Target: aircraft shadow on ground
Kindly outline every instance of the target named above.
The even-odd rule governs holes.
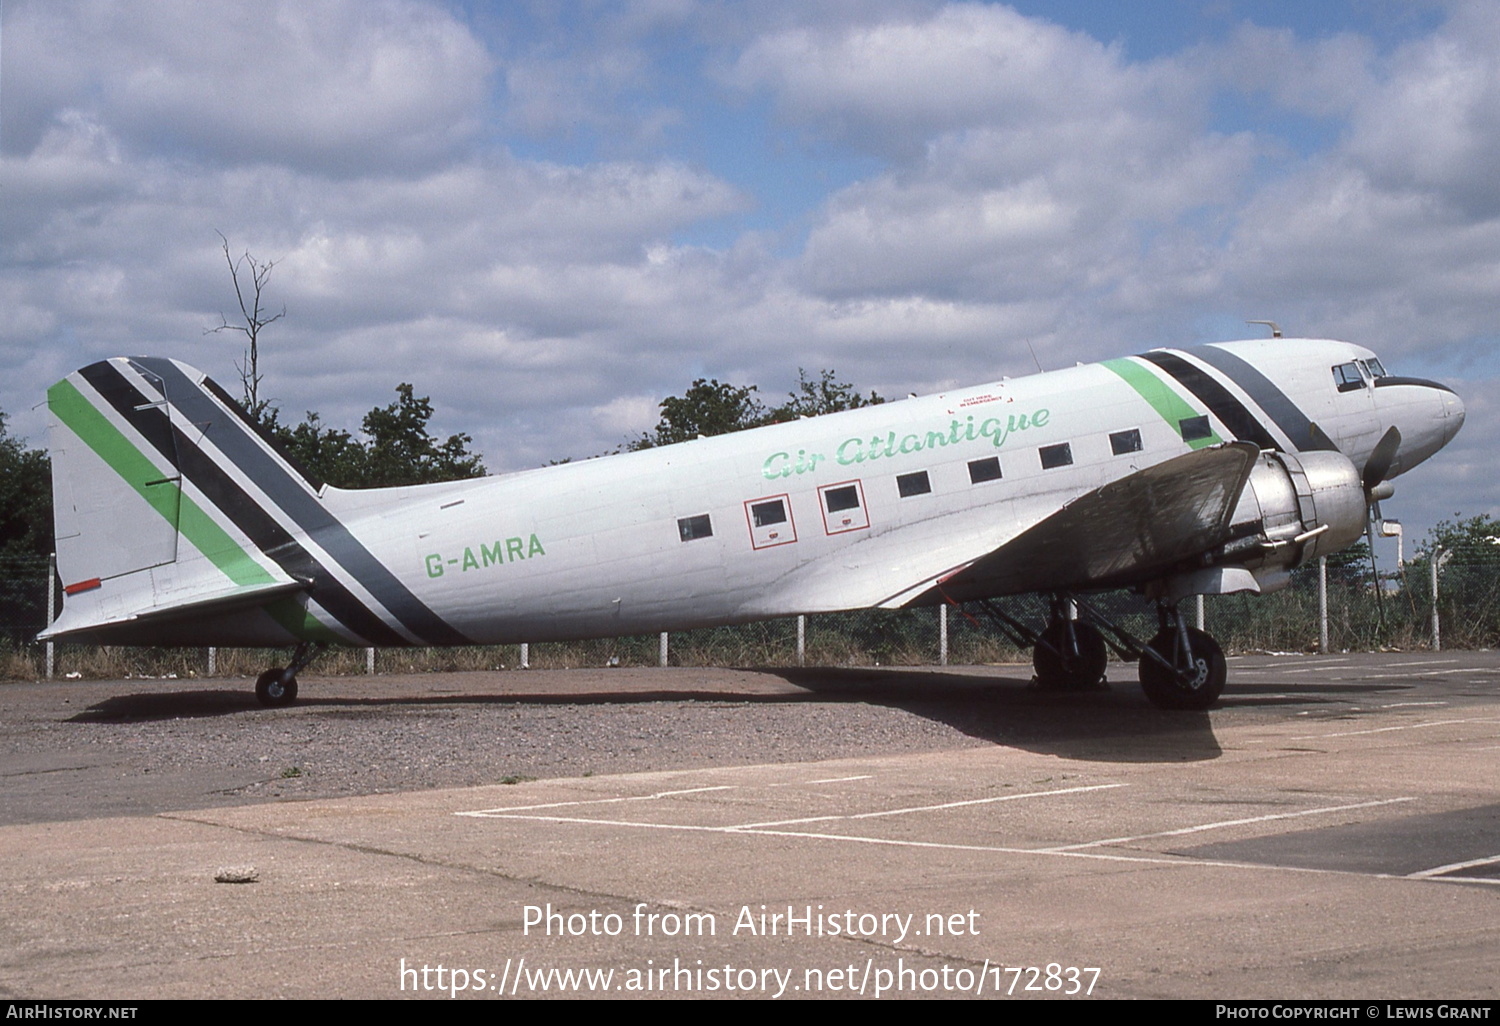
[[[1222,754],[1207,712],[1157,710],[1145,700],[1128,665],[1110,663],[1111,684],[1080,691],[1043,690],[1016,668],[996,668],[994,675],[902,668],[760,668],[753,671],[786,682],[798,691],[761,692],[706,682],[673,688],[630,686],[602,689],[368,696],[318,695],[320,681],[308,681],[293,712],[300,709],[327,715],[361,716],[382,708],[556,705],[633,706],[652,703],[757,704],[860,703],[896,709],[946,725],[967,736],[999,745],[1083,760],[1123,762],[1175,762],[1213,759]],[[248,688],[121,694],[93,704],[69,720],[78,723],[123,723],[264,713]],[[1324,705],[1358,695],[1406,690],[1406,683],[1359,684],[1341,681],[1318,685],[1299,685],[1294,696],[1284,684],[1232,683],[1222,703],[1228,706],[1266,708]]]
[[[705,683],[700,687],[603,689],[359,697],[317,695],[317,681],[310,681],[294,710],[361,716],[383,707],[448,706],[587,705],[626,706],[670,702],[754,704],[862,703],[895,709],[947,725],[961,734],[995,744],[1083,760],[1138,762],[1175,762],[1213,759],[1222,754],[1206,712],[1160,711],[1145,702],[1129,668],[1111,664],[1112,684],[1074,692],[1043,690],[1013,671],[987,676],[938,670],[862,668],[778,668],[757,670],[799,689],[769,693]],[[118,694],[82,710],[70,722],[123,723],[248,714],[262,710],[249,690],[237,689]],[[1293,697],[1265,685],[1248,685],[1225,696],[1235,705],[1298,706],[1330,700],[1314,692]]]

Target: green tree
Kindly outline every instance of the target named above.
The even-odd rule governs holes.
[[[363,488],[419,484],[479,477],[486,473],[480,457],[468,451],[473,438],[460,432],[442,440],[426,433],[434,412],[429,397],[415,397],[412,384],[402,383],[396,389],[398,400],[385,407],[375,407],[362,420],[362,439],[345,430],[325,427],[317,413],[309,411],[305,420],[291,429],[280,425],[273,411],[267,424],[290,456],[310,474],[339,488]]]
[[[4,412],[0,410],[0,558],[32,557],[46,558],[53,549],[50,461],[45,450],[26,448],[22,441],[9,435]]]
[[[46,623],[47,560],[53,545],[50,462],[46,451],[29,449],[21,441],[7,434],[4,412],[0,410],[0,643],[28,643]]]
[[[865,398],[851,384],[838,381],[835,373],[832,369],[823,370],[817,380],[809,380],[805,369],[799,368],[799,380],[797,388],[788,394],[788,401],[771,411],[769,419],[773,422],[781,422],[882,404],[886,401],[873,391]]]
[[[701,378],[696,380],[682,397],[669,397],[660,403],[661,417],[655,430],[629,443],[627,449],[640,450],[690,440],[699,436],[719,435],[765,424],[768,412],[754,394],[757,386],[738,386]]]
[[[1454,519],[1441,521],[1432,528],[1420,548],[1424,554],[1430,554],[1436,547],[1453,553],[1452,559],[1465,563],[1489,565],[1500,564],[1500,519],[1490,514],[1481,514],[1463,519],[1456,514]]]
[[[467,450],[473,439],[468,434],[455,434],[442,441],[427,434],[427,426],[434,412],[428,397],[414,397],[414,386],[403,383],[397,386],[398,400],[386,407],[373,409],[363,419],[363,432],[369,440],[367,446],[369,456],[366,487],[377,487],[457,480],[484,476],[486,471],[480,459]]]
[[[756,395],[757,385],[736,386],[713,379],[696,379],[682,397],[669,397],[660,403],[661,417],[656,429],[626,444],[628,450],[639,450],[776,423],[879,404],[886,401],[872,391],[868,397],[863,396],[851,385],[838,380],[833,370],[823,370],[815,381],[809,379],[805,370],[799,367],[799,386],[788,394],[788,402],[768,410]]]

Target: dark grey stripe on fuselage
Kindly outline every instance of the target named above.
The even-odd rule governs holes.
[[[1223,349],[1208,345],[1193,349],[1190,355],[1210,365],[1230,379],[1257,403],[1299,451],[1327,450],[1332,446],[1326,436],[1314,431],[1312,422],[1293,400],[1250,363]]]
[[[161,358],[143,358],[137,361],[166,381],[169,401],[190,421],[203,428],[208,439],[285,514],[410,631],[428,645],[461,645],[473,642],[442,619],[412,594],[405,585],[337,520],[303,482],[276,461],[228,410],[221,408],[171,361]]]
[[[1139,358],[1149,361],[1171,375],[1203,402],[1236,439],[1253,442],[1258,448],[1278,450],[1282,448],[1253,414],[1219,382],[1205,371],[1171,351],[1156,350],[1141,354]]]
[[[170,423],[165,407],[144,394],[110,362],[105,361],[85,367],[78,373],[105,401],[151,445],[178,468],[178,472],[195,486],[199,494],[248,537],[251,543],[294,578],[311,581],[316,601],[351,633],[370,644],[397,646],[408,644],[407,639],[378,616],[313,557],[192,440]]]
[[[1453,389],[1442,383],[1425,379],[1411,377],[1389,376],[1390,375],[1374,379],[1374,387],[1379,388],[1397,386],[1413,386],[1434,389],[1456,394]]]

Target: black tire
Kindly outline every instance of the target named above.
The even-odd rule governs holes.
[[[1152,704],[1164,709],[1191,710],[1206,710],[1222,695],[1227,677],[1227,664],[1221,648],[1212,636],[1195,628],[1187,628],[1194,666],[1191,677],[1187,678],[1144,655],[1139,662],[1139,676],[1142,689]],[[1171,663],[1176,663],[1177,631],[1168,629],[1161,632],[1149,642],[1149,647]]]
[[[255,689],[256,697],[261,704],[268,707],[288,706],[296,700],[298,690],[296,676],[284,668],[272,668],[259,676]]]
[[[1033,664],[1038,682],[1044,687],[1062,690],[1081,690],[1097,687],[1103,680],[1108,660],[1108,650],[1102,634],[1090,624],[1078,620],[1072,624],[1078,651],[1077,658],[1067,657],[1067,624],[1061,621],[1054,621],[1045,628],[1041,636],[1044,644],[1037,644],[1033,650]]]

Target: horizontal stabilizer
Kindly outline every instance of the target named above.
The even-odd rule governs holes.
[[[50,629],[38,634],[39,641],[59,640],[99,634],[125,624],[138,625],[152,625],[193,618],[224,614],[262,606],[269,602],[304,591],[308,585],[296,580],[232,587],[205,594],[201,592],[183,601],[149,606],[121,617],[78,623],[66,616]]]

